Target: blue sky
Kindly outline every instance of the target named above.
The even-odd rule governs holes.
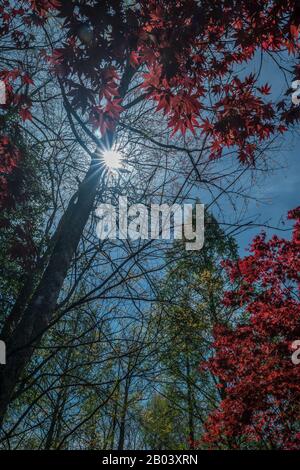
[[[287,212],[300,204],[300,124],[298,130],[297,125],[292,131],[285,133],[279,148],[274,153],[268,152],[267,157],[273,159],[270,163],[270,171],[256,184],[251,187],[251,194],[258,200],[248,202],[247,216],[250,220],[254,220],[258,223],[269,225],[273,227],[269,229],[263,229],[271,236],[274,232],[283,237],[289,238],[291,234],[291,230],[293,223],[286,220]],[[264,58],[261,74],[261,84],[268,82],[272,87],[272,97],[276,103],[280,101],[290,86],[294,78],[292,74],[284,74],[275,64],[269,56]],[[240,254],[243,255],[247,253],[247,249],[252,239],[263,228],[257,227],[246,231],[236,237],[239,246]],[[260,65],[260,55],[255,58],[251,65],[250,69],[258,72]],[[291,70],[293,64],[291,58],[283,55],[284,67]],[[245,70],[245,74],[249,74],[249,70]],[[273,157],[276,162],[274,166]]]
[[[250,219],[258,217],[262,224],[266,222],[270,225],[285,230],[292,227],[292,223],[286,221],[286,215],[289,210],[299,205],[300,201],[300,137],[287,134],[287,143],[292,144],[292,150],[282,150],[277,156],[277,162],[281,157],[283,167],[266,176],[263,183],[257,188],[253,188],[259,201],[258,203],[254,202],[250,202],[248,209],[248,215]],[[259,230],[259,227],[254,229],[250,229],[236,237],[238,242],[241,254],[245,253],[245,250],[253,237]],[[276,233],[281,236],[289,238],[291,233],[290,229],[288,232],[280,230],[271,229],[265,229],[269,235]]]

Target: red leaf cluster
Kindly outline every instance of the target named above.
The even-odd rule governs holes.
[[[8,178],[12,173],[17,166],[20,159],[20,152],[16,146],[10,141],[9,137],[5,136],[1,136],[0,139],[0,208],[1,210],[9,208],[14,206],[14,198],[12,194],[9,189],[9,185]]]
[[[222,398],[219,408],[211,414],[206,424],[206,432],[202,441],[210,447],[217,448],[223,447],[240,448],[250,446],[274,449],[300,449],[300,431],[299,427],[300,413],[300,381],[299,366],[293,364],[291,358],[293,341],[300,338],[300,206],[289,213],[289,218],[296,219],[291,241],[274,236],[268,242],[264,234],[257,236],[252,243],[250,255],[236,263],[228,263],[227,268],[232,280],[239,286],[226,294],[225,304],[241,308],[243,312],[243,321],[232,327],[220,325],[214,329],[214,356],[203,367],[207,369],[218,379]]]
[[[66,85],[73,106],[89,113],[91,123],[104,133],[115,127],[121,113],[120,82],[119,78],[128,67],[128,62],[135,71],[146,70],[141,77],[140,88],[145,92],[146,98],[155,102],[159,111],[163,113],[173,134],[179,131],[184,135],[188,130],[194,134],[199,127],[210,142],[212,158],[220,157],[224,148],[238,148],[239,159],[243,162],[254,163],[255,151],[262,141],[267,140],[273,133],[286,131],[286,124],[299,119],[299,113],[283,102],[276,108],[268,97],[271,92],[270,85],[260,85],[254,75],[241,80],[232,76],[232,71],[237,65],[249,63],[258,49],[272,53],[288,50],[292,54],[300,50],[296,30],[300,23],[298,3],[294,0],[274,0],[267,2],[260,0],[246,1],[228,0],[219,2],[187,0],[169,1],[156,0],[138,1],[135,9],[118,0],[112,1],[95,1],[90,4],[74,2],[62,2],[58,9],[58,16],[63,19],[67,38],[61,48],[54,52],[52,60],[57,71]],[[108,82],[103,77],[113,71],[115,77]]]
[[[39,15],[43,17],[46,16],[49,11],[53,9],[57,9],[60,5],[61,2],[58,0],[29,0],[32,9]]]

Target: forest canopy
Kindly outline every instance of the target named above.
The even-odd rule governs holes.
[[[292,156],[299,140],[300,107],[297,102],[300,85],[300,8],[298,0],[169,0],[126,1],[120,0],[2,0],[0,9],[0,337],[2,349],[0,371],[0,449],[89,450],[300,449],[299,363],[292,360],[295,341],[300,340],[299,282],[300,278],[300,206],[291,184],[297,174]],[[99,237],[101,218],[123,198],[137,210],[128,214],[136,236],[108,237]],[[177,219],[169,214],[170,236],[163,237],[163,209],[175,207],[204,207],[204,237],[198,249],[188,250],[188,233],[196,234],[198,213],[190,212],[189,232],[184,230],[188,216]],[[280,200],[276,222],[269,215],[277,200],[270,201],[262,216],[252,215],[253,206],[266,203],[260,188],[268,188],[274,173],[288,172],[289,198]],[[155,236],[141,237],[142,230],[148,231],[148,208],[156,206],[159,228]],[[276,188],[278,199],[283,192],[283,183]],[[120,234],[121,217],[114,225]],[[183,237],[170,237],[178,229]],[[245,239],[250,250],[244,251]]]

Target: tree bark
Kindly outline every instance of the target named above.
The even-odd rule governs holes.
[[[72,259],[93,206],[96,194],[100,173],[98,162],[94,159],[78,191],[77,202],[71,200],[66,212],[63,217],[63,221],[57,241],[48,265],[34,294],[24,312],[21,320],[8,340],[7,345],[7,362],[5,367],[1,368],[0,379],[0,424],[2,421],[15,386],[26,365],[30,359],[35,348],[49,324],[61,289]]]
[[[186,377],[187,391],[188,413],[188,417],[189,439],[189,449],[193,450],[194,448],[195,433],[194,430],[194,421],[193,392],[191,382],[191,370],[190,366],[189,353],[187,349],[186,356]]]
[[[126,379],[125,384],[123,401],[120,420],[119,440],[118,441],[118,450],[124,450],[125,436],[126,421],[128,406],[129,390],[130,386],[131,378],[129,375]]]
[[[61,220],[54,236],[55,242],[48,264],[39,283],[25,309],[21,319],[7,341],[7,361],[6,366],[0,369],[0,426],[2,423],[15,387],[41,338],[51,322],[58,298],[73,257],[78,245],[85,226],[92,210],[103,169],[100,165],[99,159],[95,157],[92,161],[84,179],[80,185],[76,197],[72,197],[66,211]],[[119,88],[120,97],[124,98],[135,71],[128,63],[125,69]],[[104,138],[100,144],[105,145]]]
[[[61,227],[66,222],[63,216],[49,244],[45,253],[30,273],[28,272],[25,280],[16,300],[12,310],[4,323],[1,333],[1,339],[6,343],[13,333],[17,325],[20,321],[27,305],[33,293],[38,280],[42,275],[49,260],[56,241],[59,235]],[[77,194],[74,194],[69,204],[70,205],[72,204]]]

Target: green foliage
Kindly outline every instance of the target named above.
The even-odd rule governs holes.
[[[186,439],[180,442],[188,448],[188,437],[191,441],[202,432],[202,423],[207,414],[208,410],[213,409],[220,398],[210,375],[198,369],[200,360],[209,357],[212,352],[212,329],[217,322],[228,323],[233,310],[225,307],[222,303],[224,291],[228,285],[228,279],[222,264],[223,259],[236,259],[237,255],[235,243],[232,239],[226,236],[212,216],[208,214],[206,221],[205,243],[203,249],[199,251],[185,251],[184,242],[176,243],[168,254],[169,268],[160,292],[160,302],[157,308],[160,327],[159,340],[159,362],[163,371],[161,391],[166,398],[163,402],[165,407],[169,407],[176,416],[180,416],[180,420],[186,431],[185,435]],[[163,429],[164,418],[156,420],[152,418],[152,424],[159,436]],[[176,421],[171,413],[166,420],[166,426],[172,427],[171,435],[175,431]],[[156,403],[162,406],[158,399],[150,406],[154,407]],[[149,419],[154,416],[152,411]]]
[[[175,450],[186,449],[188,430],[186,425],[182,420],[184,414],[179,412],[172,406],[171,395],[164,397],[158,394],[152,397],[152,399],[145,410],[144,409],[141,415],[141,431],[147,448],[158,450],[166,450],[171,449]]]

